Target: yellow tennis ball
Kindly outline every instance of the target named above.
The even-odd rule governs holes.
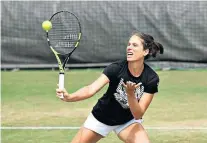
[[[42,24],[42,28],[46,31],[49,31],[52,27],[52,23],[48,20],[46,22],[45,20]]]

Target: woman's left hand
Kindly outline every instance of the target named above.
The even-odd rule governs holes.
[[[140,83],[137,84],[133,82],[129,81],[127,81],[126,84],[123,82],[123,86],[125,87],[127,94],[127,96],[134,94],[135,89],[140,86]]]

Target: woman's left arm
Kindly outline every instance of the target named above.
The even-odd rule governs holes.
[[[127,92],[129,106],[132,114],[133,115],[135,119],[139,119],[142,118],[142,117],[149,106],[153,98],[154,94],[147,93],[143,93],[143,95],[141,99],[140,98],[139,103],[137,100],[134,94],[135,93],[128,94]]]
[[[128,98],[128,103],[133,116],[134,116],[135,119],[140,119],[144,114],[151,102],[153,98],[154,94],[147,93],[143,93],[143,94],[142,98],[141,98],[138,103],[138,101],[135,96],[135,93],[134,92],[137,87],[141,85],[137,84],[136,84],[132,82],[128,81],[129,82],[123,83],[124,88],[125,87]]]

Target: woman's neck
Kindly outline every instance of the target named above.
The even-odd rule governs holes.
[[[128,62],[128,67],[131,74],[135,77],[139,77],[141,74],[144,68],[144,61],[142,60],[140,61]]]

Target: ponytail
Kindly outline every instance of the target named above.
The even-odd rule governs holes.
[[[164,52],[163,46],[159,43],[157,42],[153,42],[151,46],[149,48],[149,55],[153,57],[157,57],[156,56],[158,52],[161,54],[165,53]]]

